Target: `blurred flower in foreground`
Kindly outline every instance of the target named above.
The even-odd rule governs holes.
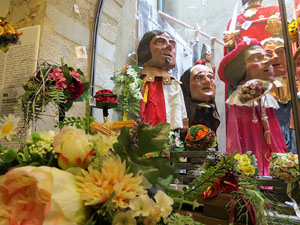
[[[75,177],[70,173],[51,167],[37,167],[27,166],[14,169],[11,170],[4,175],[0,177],[0,225],[17,224],[27,225],[58,224],[70,225],[81,224],[86,220],[86,215],[85,208],[80,195],[77,191],[75,181]]]

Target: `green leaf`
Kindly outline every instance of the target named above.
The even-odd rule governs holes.
[[[5,163],[9,163],[15,160],[17,160],[18,156],[17,158],[17,152],[13,149],[9,149],[8,148],[7,153],[5,153],[3,158],[2,158]]]
[[[32,136],[33,143],[36,143],[42,140],[44,140],[40,137],[39,133],[35,132],[32,132],[31,136]]]
[[[174,167],[171,166],[169,159],[164,158],[160,157],[145,158],[144,155],[151,152],[159,152],[166,149],[169,140],[168,137],[169,124],[159,124],[154,127],[143,124],[137,128],[138,144],[138,149],[133,149],[131,142],[131,138],[128,127],[123,127],[119,136],[118,141],[113,147],[116,153],[120,156],[122,160],[126,160],[127,167],[129,167],[131,173],[137,174],[140,170],[142,174],[150,183],[154,185],[158,183],[158,177],[166,178],[170,175],[173,175],[175,171]]]

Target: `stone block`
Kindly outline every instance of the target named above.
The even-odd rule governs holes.
[[[111,0],[109,1],[105,1],[103,5],[103,9],[102,9],[105,14],[106,14],[117,22],[119,22],[121,19],[121,11],[122,7],[118,4],[117,3],[117,2]]]
[[[122,7],[124,5],[125,1],[126,0],[114,0]]]
[[[104,39],[113,44],[115,43],[117,34],[117,28],[108,23],[104,23],[102,22],[101,21],[100,26],[98,33],[101,33],[101,35]]]
[[[79,45],[88,47],[89,49],[89,38],[90,32],[89,28],[82,25],[80,23],[74,22],[74,20],[59,11],[53,6],[49,4],[48,3],[46,10],[46,14],[49,19],[51,22],[56,32],[66,38],[71,40]]]
[[[111,61],[114,62],[115,62],[116,56],[116,46],[110,43],[103,38],[99,35],[98,34],[97,41],[97,48],[96,52],[106,59]]]
[[[94,86],[97,86],[98,89],[112,89],[114,85],[113,86],[113,82],[110,79],[111,76],[112,78],[114,71],[114,63],[108,60],[107,60],[99,55],[97,55],[96,62],[95,74],[94,79]]]

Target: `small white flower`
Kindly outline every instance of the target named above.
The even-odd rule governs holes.
[[[155,207],[155,202],[147,195],[140,195],[139,197],[134,199],[130,201],[129,206],[134,212],[135,217],[136,216],[141,216],[139,215],[145,216],[149,216],[149,215],[154,207]]]
[[[172,211],[172,206],[173,202],[174,202],[172,198],[165,194],[163,191],[159,190],[154,197],[158,206],[160,207],[161,212],[162,216],[167,217]]]
[[[16,134],[16,130],[18,122],[20,121],[20,117],[16,117],[12,114],[7,115],[9,116],[4,116],[4,117],[0,119],[0,138],[4,138],[8,140],[9,141],[11,141],[13,136],[14,135]]]
[[[129,211],[127,212],[121,212],[116,215],[115,216],[113,220],[113,225],[137,225],[136,220],[132,214],[133,213]]]

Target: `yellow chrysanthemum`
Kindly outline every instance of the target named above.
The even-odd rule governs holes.
[[[88,172],[83,170],[82,169],[83,176],[77,177],[79,182],[78,181],[79,190],[86,205],[96,205],[104,203],[111,195],[114,191],[115,196],[112,199],[112,201],[117,207],[124,208],[128,207],[130,200],[135,198],[137,196],[146,193],[145,189],[140,185],[142,182],[142,177],[140,176],[133,177],[133,174],[126,174],[126,166],[125,162],[121,162],[121,159],[117,157],[110,157],[103,161],[103,166],[101,171],[96,170],[90,167],[88,168]]]
[[[9,141],[11,141],[13,136],[14,135],[16,134],[16,130],[18,122],[20,121],[20,117],[16,117],[12,114],[7,115],[9,116],[4,116],[4,117],[0,119],[0,138],[5,138]]]

